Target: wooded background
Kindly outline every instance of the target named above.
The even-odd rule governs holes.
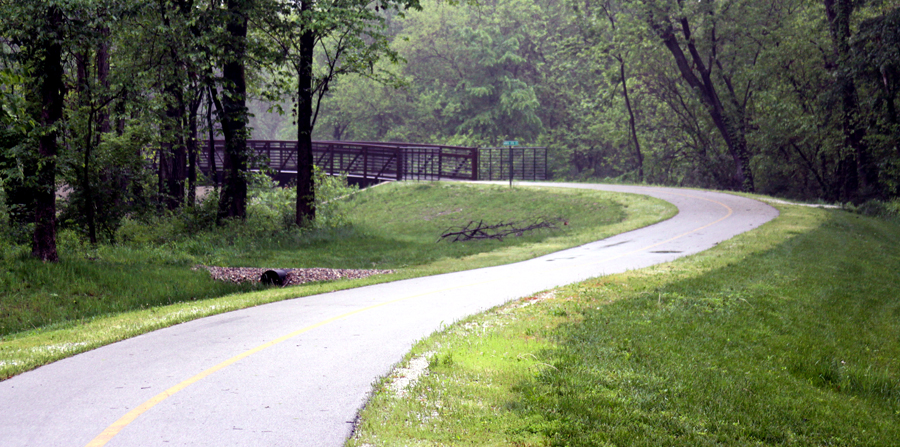
[[[391,22],[392,46],[405,61],[393,71],[407,84],[399,91],[358,76],[340,79],[323,111],[318,137],[371,140],[390,139],[495,146],[507,138],[550,147],[557,178],[614,178],[630,181],[751,191],[798,199],[848,203],[897,195],[900,149],[896,107],[900,58],[900,12],[897,1],[736,0],[732,1],[622,0],[487,0],[471,6],[426,0],[423,9]]]
[[[495,146],[508,139],[550,147],[552,171],[556,179],[599,179],[749,191],[796,199],[860,203],[894,199],[900,192],[900,134],[896,106],[900,76],[900,2],[892,0],[482,0],[474,2],[427,0],[155,0],[0,0],[0,186],[7,237],[13,240],[30,239],[34,257],[56,260],[55,236],[58,224],[76,228],[91,242],[111,240],[124,216],[194,207],[199,183],[216,184],[217,222],[244,217],[253,156],[246,149],[247,138],[298,140],[301,167],[297,182],[296,223],[301,226],[315,218],[311,139],[360,140]],[[220,179],[197,178],[196,159],[210,137],[226,140],[225,176]],[[56,195],[63,188],[66,199],[57,207]]]

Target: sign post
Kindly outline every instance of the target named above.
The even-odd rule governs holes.
[[[509,177],[510,187],[512,187],[514,174],[513,155],[513,147],[518,145],[518,141],[512,140],[512,141],[508,140],[503,142],[503,145],[508,147],[509,153]]]

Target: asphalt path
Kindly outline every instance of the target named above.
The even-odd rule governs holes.
[[[358,410],[364,405],[374,381],[388,373],[416,341],[457,320],[517,298],[592,277],[646,267],[704,250],[741,233],[757,227],[777,216],[776,209],[757,201],[722,193],[666,188],[571,184],[552,185],[650,195],[673,203],[680,211],[673,219],[597,242],[513,264],[388,283],[284,301],[200,319],[132,338],[57,362],[0,382],[0,446],[333,446],[341,446],[351,432]]]

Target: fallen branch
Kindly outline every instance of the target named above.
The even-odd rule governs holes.
[[[483,220],[477,221],[471,221],[466,225],[462,227],[452,227],[447,229],[441,236],[439,241],[448,239],[452,242],[475,240],[492,239],[503,240],[504,237],[511,236],[523,236],[524,233],[540,229],[557,229],[557,223],[562,222],[567,226],[567,222],[564,218],[549,219],[541,218],[526,224],[515,222],[502,222],[492,225],[485,225]]]

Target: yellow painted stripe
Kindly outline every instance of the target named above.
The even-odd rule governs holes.
[[[89,443],[85,447],[99,447],[104,446],[114,437],[142,414],[174,394],[216,372],[254,354],[281,343],[304,333],[356,314],[362,313],[383,306],[436,293],[439,293],[465,287],[483,284],[495,281],[493,280],[448,288],[405,297],[362,308],[337,316],[322,321],[268,342],[233,357],[200,373],[168,389],[157,395],[130,411],[118,420],[109,426]]]
[[[141,415],[163,401],[180,391],[212,374],[254,354],[281,343],[304,333],[342,319],[380,307],[428,295],[499,281],[499,278],[486,281],[462,285],[401,298],[362,308],[324,320],[263,344],[233,357],[198,374],[166,390],[143,403],[126,414],[109,426],[89,443],[85,447],[102,447]],[[681,238],[714,225],[728,218],[733,214],[733,210],[724,203],[710,199],[685,194],[669,193],[670,194],[699,199],[715,203],[728,210],[727,215],[717,220],[705,225],[658,243],[638,249],[607,259],[589,264],[598,264],[650,249]]]
[[[684,237],[707,228],[725,220],[732,216],[734,212],[732,208],[721,202],[706,198],[684,194],[665,192],[668,194],[703,200],[711,202],[721,206],[727,210],[727,214],[720,218],[703,226],[694,229],[660,242],[611,257],[596,261],[580,264],[580,266],[601,264],[627,256],[654,248]],[[556,271],[570,269],[570,266],[551,269],[547,271]]]
[[[668,194],[698,199],[714,203],[723,207],[727,210],[727,214],[719,219],[705,225],[671,238],[661,242],[625,253],[619,256],[602,261],[596,262],[597,263],[607,262],[612,259],[616,259],[625,256],[639,252],[648,250],[673,241],[703,230],[723,221],[732,216],[734,212],[732,208],[722,202],[707,198],[677,193],[670,193]]]

